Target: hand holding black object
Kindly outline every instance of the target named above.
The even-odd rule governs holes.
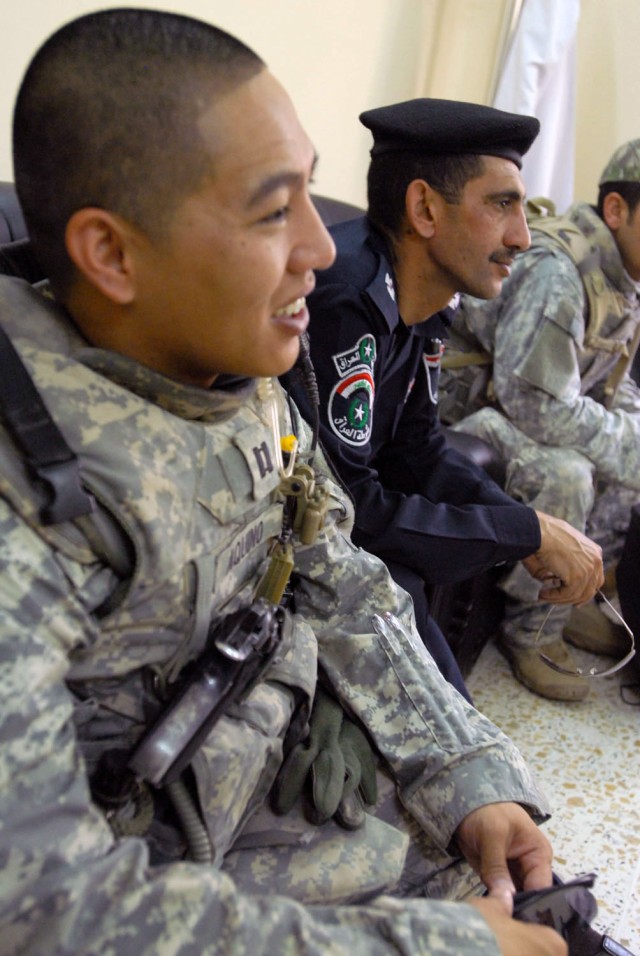
[[[590,890],[595,881],[595,874],[586,874],[564,884],[555,876],[555,884],[547,889],[517,893],[514,897],[513,917],[519,920],[551,926],[565,939],[569,947],[569,956],[599,956],[604,953],[613,956],[634,956],[630,951],[607,936],[599,933],[589,925],[597,913],[597,902]]]

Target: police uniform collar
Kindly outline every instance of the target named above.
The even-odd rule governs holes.
[[[449,310],[445,309],[432,315],[416,325],[412,327],[418,336],[431,339],[435,338],[442,339],[448,339],[451,322],[451,318],[449,314]]]
[[[378,267],[376,273],[366,288],[366,293],[384,317],[391,332],[402,324],[397,305],[397,285],[392,264],[393,258],[390,245],[386,237],[366,218],[369,227],[368,244],[378,258]]]

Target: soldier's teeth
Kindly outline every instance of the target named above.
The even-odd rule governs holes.
[[[300,297],[289,305],[279,310],[275,314],[276,316],[287,315],[292,316],[301,311],[305,304],[305,297]]]

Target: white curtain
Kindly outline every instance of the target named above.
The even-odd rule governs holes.
[[[523,0],[515,31],[510,38],[504,67],[498,81],[494,104],[497,108],[535,116],[541,121],[541,132],[524,159],[523,175],[529,197],[544,196],[551,198],[561,212],[573,201],[575,142],[575,53],[577,26],[580,12],[580,0]]]

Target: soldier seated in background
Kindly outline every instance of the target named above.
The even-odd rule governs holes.
[[[525,925],[510,918],[513,887],[539,888],[551,883],[551,847],[537,826],[548,808],[515,747],[448,685],[420,644],[408,595],[396,588],[382,562],[350,543],[350,501],[332,478],[305,425],[274,380],[296,361],[315,269],[329,267],[335,251],[308,194],[316,154],[285,92],[255,54],[230,36],[199,21],[149,9],[91,13],[62,27],[34,56],[19,91],[13,126],[16,185],[32,241],[52,288],[47,296],[20,280],[0,279],[0,311],[6,337],[4,379],[21,391],[31,378],[44,405],[26,422],[17,416],[17,436],[0,430],[0,637],[3,671],[0,727],[2,900],[1,952],[25,956],[99,954],[389,954],[563,956],[567,946],[550,927]],[[489,897],[454,903],[479,878],[489,887]],[[587,596],[601,573],[594,554],[581,582]],[[49,461],[42,435],[69,454]],[[353,797],[361,792],[369,813]]]
[[[441,381],[442,419],[457,423],[456,429],[483,437],[508,460],[507,491],[518,500],[562,518],[601,545],[610,581],[625,540],[631,506],[638,501],[640,490],[640,390],[628,372],[640,333],[640,140],[633,140],[617,149],[600,175],[597,206],[575,202],[563,216],[531,219],[532,247],[518,256],[498,298],[488,302],[463,295],[453,326],[456,366],[445,370]],[[566,670],[575,672],[576,662],[565,641],[594,653],[623,657],[629,647],[629,636],[602,600],[577,609],[555,608],[545,623],[549,606],[539,601],[537,584],[519,567],[506,579],[507,607],[500,645],[520,681],[532,691],[553,699],[578,700],[588,695],[588,682],[585,678],[552,670],[541,661],[540,650]],[[492,365],[465,365],[465,354],[481,351]],[[487,369],[482,387],[477,372]]]

